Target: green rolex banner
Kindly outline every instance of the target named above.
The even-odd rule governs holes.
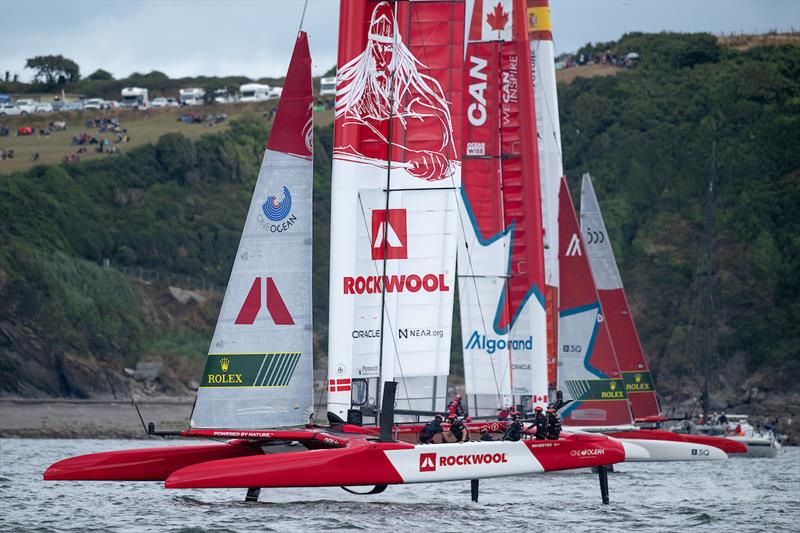
[[[285,353],[237,354],[209,354],[203,376],[201,387],[287,387],[290,381],[301,355],[298,351]]]
[[[625,390],[623,379],[599,379],[595,380],[566,380],[566,385],[572,398],[577,401],[594,400],[618,400],[627,398]]]
[[[654,386],[650,372],[645,371],[643,372],[623,372],[622,374],[625,385],[625,389],[628,394],[642,392],[654,392]]]

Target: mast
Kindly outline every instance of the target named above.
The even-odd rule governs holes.
[[[524,0],[477,1],[473,7],[465,72],[464,173],[461,201],[461,240],[459,248],[459,287],[466,385],[472,414],[487,416],[495,414],[499,403],[520,399],[525,409],[547,405],[547,332],[546,325],[540,177],[528,17]]]
[[[713,348],[714,306],[713,293],[715,241],[715,209],[714,190],[716,178],[716,143],[712,142],[709,172],[709,182],[707,192],[707,209],[706,230],[707,254],[707,265],[705,275],[705,283],[704,314],[706,318],[704,336],[704,359],[703,363],[704,375],[704,383],[701,403],[702,403],[704,421],[708,421],[709,403],[710,360]]]

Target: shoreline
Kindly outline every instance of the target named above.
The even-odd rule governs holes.
[[[0,402],[0,438],[90,438],[111,439],[115,438],[138,439],[156,438],[146,434],[141,421],[131,401],[127,400],[25,399],[2,398]],[[165,398],[138,400],[138,405],[145,423],[153,422],[159,430],[181,430],[187,428],[195,398]]]

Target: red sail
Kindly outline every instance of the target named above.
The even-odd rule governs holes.
[[[298,35],[280,99],[277,111],[266,149],[311,158],[313,150],[313,138],[312,107],[313,99],[311,73],[311,61],[308,44],[307,34],[301,31]]]
[[[563,413],[565,424],[579,426],[610,426],[628,424],[633,422],[625,393],[625,389],[588,261],[582,236],[566,181],[562,178],[559,196],[559,259],[560,283],[559,385],[567,388],[568,397],[575,400]],[[582,369],[570,363],[578,358],[582,360]]]
[[[380,164],[407,168],[410,174],[426,181],[436,181],[454,177],[453,162],[458,161],[459,129],[454,124],[460,124],[460,106],[450,104],[460,99],[462,81],[459,67],[463,62],[463,28],[464,5],[460,2],[391,2],[368,0],[343,2],[340,18],[334,153],[337,158]],[[419,72],[420,62],[424,63],[424,73]],[[401,33],[395,36],[395,27]]]

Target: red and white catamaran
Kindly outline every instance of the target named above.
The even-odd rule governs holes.
[[[326,427],[304,425],[312,411],[311,293],[312,143],[310,60],[306,35],[300,32],[239,246],[190,424],[181,436],[231,439],[222,444],[154,448],[93,454],[58,461],[43,474],[48,480],[164,480],[167,488],[247,487],[249,500],[257,499],[260,487],[367,486],[376,494],[392,484],[471,479],[475,499],[480,478],[610,465],[624,460],[639,449],[600,435],[575,435],[552,441],[482,442],[424,445],[398,441],[394,406],[443,410],[449,359],[461,169],[461,139],[464,2],[456,1],[367,2],[342,1],[332,191],[329,380],[329,417],[340,422]],[[493,47],[500,54],[494,79],[514,102],[496,103],[515,126],[495,145],[513,160],[506,170],[529,201],[498,222],[513,228],[517,216],[540,221],[532,79],[524,0],[502,0],[485,23],[505,41]],[[522,260],[511,258],[510,307],[498,313],[498,328],[510,330],[524,301],[536,302],[532,321],[543,330],[543,299],[528,297],[544,287],[540,232],[532,231]],[[346,421],[362,422],[365,417],[379,423],[379,432]]]

